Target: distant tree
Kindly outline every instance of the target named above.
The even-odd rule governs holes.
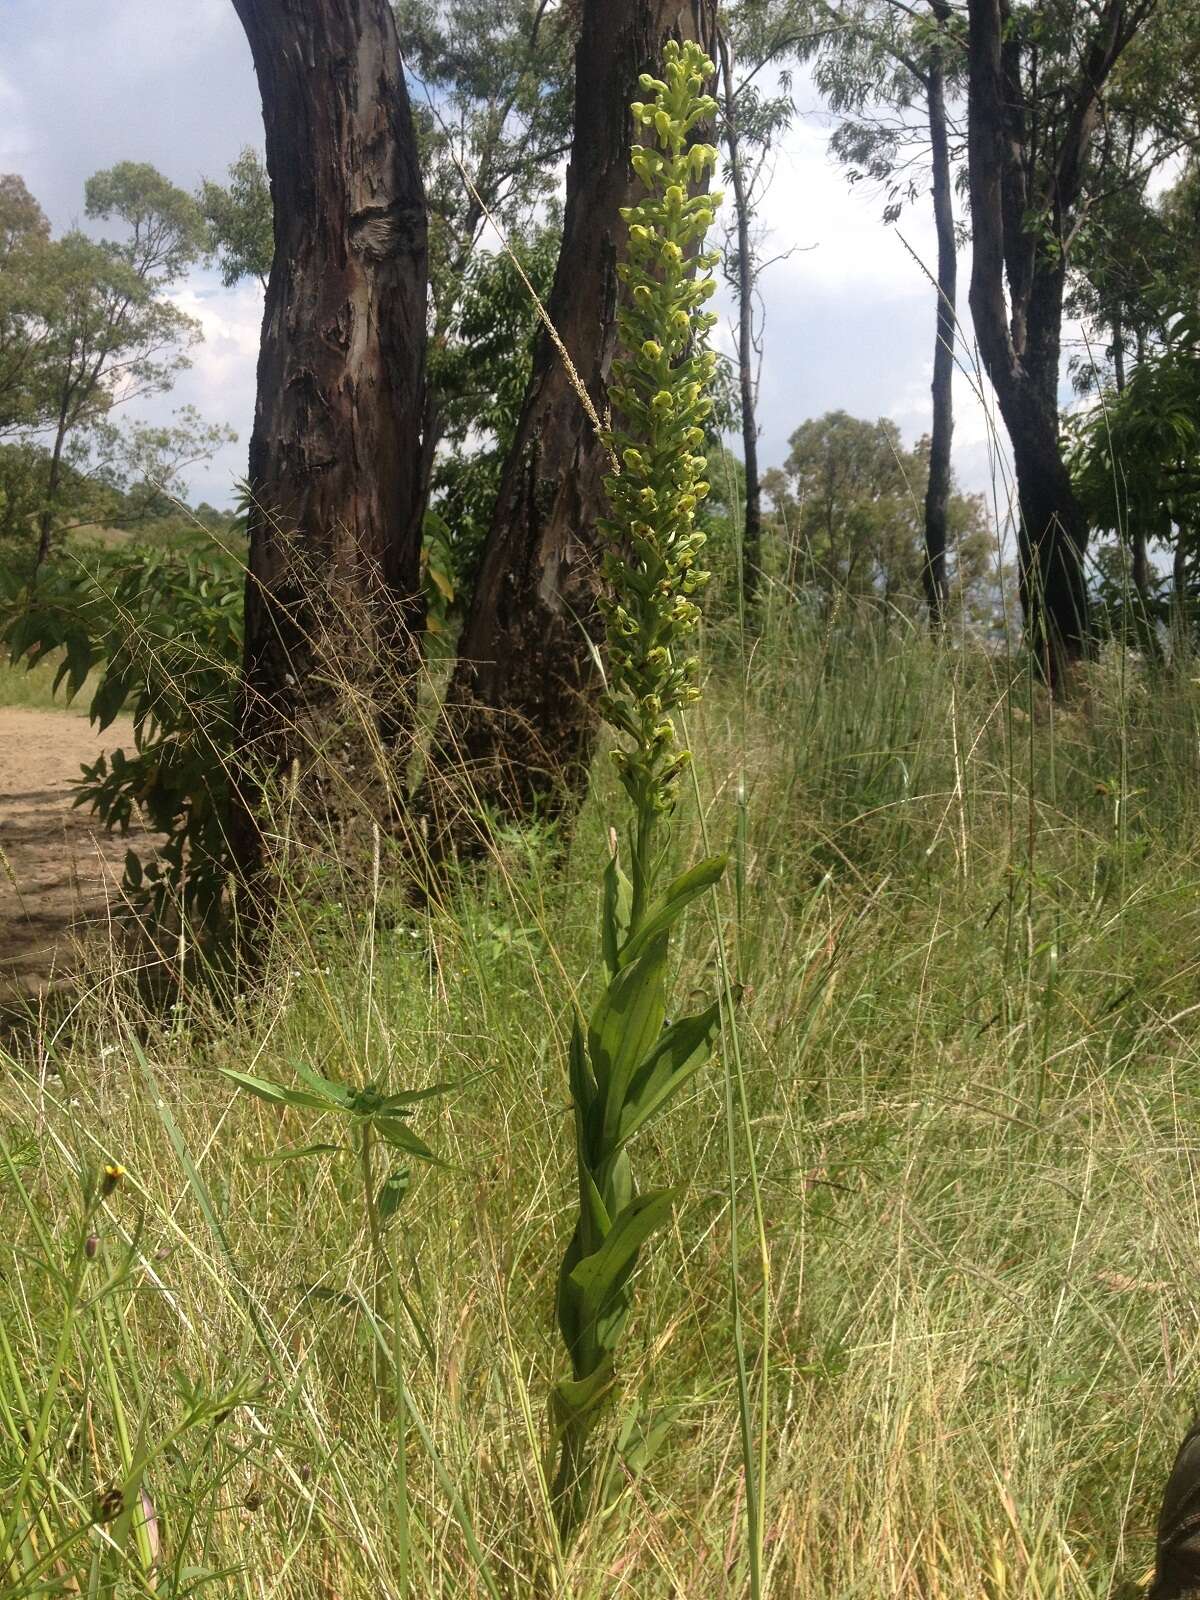
[[[274,201],[274,252],[267,290],[249,474],[252,489],[234,846],[241,876],[253,885],[265,864],[258,816],[262,786],[288,778],[296,797],[296,815],[320,832],[343,805],[363,807],[345,742],[364,743],[368,770],[372,745],[363,729],[349,729],[329,658],[321,651],[340,640],[339,667],[363,689],[385,685],[389,699],[376,709],[375,732],[400,775],[408,757],[415,640],[421,626],[421,447],[427,299],[426,212],[415,137],[393,14],[385,0],[233,0],[253,53],[263,105],[267,167]]]
[[[273,210],[269,180],[261,157],[253,147],[246,147],[228,169],[228,183],[223,185],[208,179],[202,180],[197,196],[197,202],[209,231],[209,251],[217,260],[225,287],[232,287],[245,277],[255,277],[265,290],[271,267],[274,249]]]
[[[187,362],[186,348],[200,336],[198,326],[172,303],[167,292],[197,257],[203,241],[202,222],[191,199],[148,164],[124,162],[87,180],[86,211],[89,218],[123,223],[123,238],[95,241],[76,229],[52,242],[30,199],[9,182],[6,189],[9,223],[0,234],[5,246],[0,262],[0,397],[4,425],[49,443],[37,517],[37,568],[51,552],[69,443],[97,425],[115,405],[168,389]]]
[[[37,420],[36,375],[41,349],[49,335],[48,310],[48,272],[44,257],[50,240],[50,226],[41,208],[17,174],[0,175],[0,438]]]
[[[501,484],[431,761],[425,803],[434,810],[440,849],[453,837],[471,846],[460,820],[480,807],[508,817],[569,812],[586,785],[595,732],[598,555],[595,531],[609,462],[596,436],[594,416],[603,416],[614,346],[625,209],[636,191],[630,164],[631,124],[628,107],[641,73],[656,67],[666,37],[698,38],[710,52],[715,48],[715,0],[584,0],[576,63],[574,136],[568,173],[563,238],[547,313],[591,402],[592,417],[581,402],[555,341],[544,328],[538,338],[531,376]]]
[[[206,424],[193,407],[185,406],[176,411],[170,424],[115,423],[106,415],[72,436],[60,460],[56,504],[56,538],[92,526],[134,530],[154,520],[176,516],[185,495],[187,469],[211,458],[218,449],[237,438],[228,426]],[[4,557],[20,571],[28,567],[31,555],[31,539],[44,509],[51,454],[47,447],[30,438],[0,446],[0,538],[9,546]]]
[[[769,489],[794,553],[791,565],[798,586],[810,585],[827,595],[874,596],[910,611],[922,603],[925,570],[924,505],[930,467],[931,441],[925,436],[912,451],[905,448],[896,424],[886,417],[872,422],[838,411],[807,421],[792,434],[783,473],[769,480]],[[996,542],[983,498],[956,492],[952,482],[947,498],[947,593],[970,611],[985,601],[995,563]]]

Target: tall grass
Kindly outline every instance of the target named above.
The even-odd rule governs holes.
[[[32,1038],[15,1035],[0,1067],[0,1319],[12,1358],[0,1363],[0,1513],[27,1537],[0,1590],[30,1595],[44,1579],[116,1595],[369,1596],[425,1595],[744,1596],[748,1591],[728,1272],[732,1240],[720,1080],[703,1074],[640,1151],[642,1182],[689,1180],[676,1221],[643,1273],[624,1348],[627,1435],[602,1465],[620,1494],[562,1556],[545,1487],[550,1435],[542,1401],[558,1363],[552,1311],[556,1253],[573,1207],[564,1030],[575,974],[599,969],[595,881],[615,779],[603,771],[564,860],[514,835],[489,873],[426,914],[410,910],[399,862],[306,890],[297,877],[261,995],[243,1000],[187,994],[167,1021],[140,1008],[134,979],[106,952]],[[771,1266],[764,1588],[777,1597],[1100,1597],[1124,1592],[1150,1568],[1154,1504],[1196,1385],[1198,802],[1197,686],[1106,657],[1070,709],[1053,711],[1019,668],[969,646],[940,648],[894,619],[845,611],[831,623],[795,606],[774,616],[744,684],[714,673],[691,726],[704,818],[680,821],[671,846],[681,864],[742,837],[742,1066]],[[460,1085],[413,1121],[448,1168],[418,1168],[390,1239],[405,1310],[386,1328],[371,1304],[377,1268],[355,1173],[318,1150],[301,1163],[280,1156],[336,1137],[333,1125],[235,1095],[219,1068],[288,1080],[299,1058],[345,1080]],[[676,991],[711,991],[719,956],[706,911],[691,911]],[[756,1350],[760,1269],[751,1206],[737,1208],[745,1350]],[[672,1409],[671,1445],[639,1476],[635,1420],[651,1395]],[[118,1552],[103,1495],[128,1480],[140,1449],[145,1503]],[[412,1426],[377,1387],[379,1339],[392,1340]],[[228,1409],[181,1431],[196,1396],[232,1396]],[[129,1176],[87,1212],[100,1169],[115,1161]]]

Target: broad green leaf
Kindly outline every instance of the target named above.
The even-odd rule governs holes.
[[[406,1166],[394,1169],[380,1186],[376,1199],[377,1209],[382,1220],[389,1221],[399,1209],[411,1186],[411,1170]]]
[[[436,1156],[429,1146],[402,1121],[392,1118],[375,1116],[372,1120],[372,1125],[383,1139],[395,1148],[432,1164],[443,1167],[448,1165]]]
[[[553,1388],[553,1401],[556,1421],[559,1425],[580,1420],[601,1406],[611,1390],[613,1382],[613,1365],[611,1356],[606,1355],[594,1371],[584,1378],[560,1380]]]
[[[635,1197],[618,1216],[600,1249],[577,1263],[571,1274],[571,1280],[579,1290],[592,1317],[597,1318],[614,1294],[622,1288],[632,1271],[642,1244],[669,1216],[676,1194],[674,1189],[660,1189]]]
[[[292,1058],[291,1063],[294,1071],[312,1091],[342,1106],[347,1106],[351,1097],[351,1091],[345,1085],[326,1078],[318,1073],[300,1058]]]
[[[340,1108],[327,1098],[297,1090],[291,1089],[226,1068],[218,1068],[220,1074],[243,1090],[269,1103],[291,1107],[302,1107],[324,1111],[333,1111]]]
[[[621,952],[620,963],[623,968],[636,960],[658,938],[669,931],[687,906],[720,880],[727,865],[727,856],[708,858],[675,879],[649,909],[643,922]]]
[[[665,1013],[665,973],[668,937],[664,933],[633,963],[623,967],[611,981],[594,1014],[589,1029],[589,1052],[599,1094],[604,1098],[604,1125],[608,1127],[613,1106],[619,1111],[629,1079],[659,1034]]]
[[[718,1000],[701,1013],[681,1019],[664,1030],[652,1051],[630,1082],[615,1131],[616,1144],[623,1147],[678,1090],[690,1080],[709,1058],[720,1024],[721,1005]]]
[[[604,887],[602,918],[602,941],[604,957],[610,974],[615,975],[620,967],[620,951],[628,936],[632,899],[632,888],[616,857],[611,856],[606,866],[603,879]]]

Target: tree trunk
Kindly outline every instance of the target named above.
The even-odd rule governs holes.
[[[35,577],[49,558],[53,533],[54,514],[57,503],[61,475],[62,457],[67,428],[66,410],[62,407],[59,414],[54,445],[52,450],[47,477],[43,508],[39,518],[39,537],[34,566]]]
[[[1065,264],[1062,251],[1045,251],[1029,222],[1025,197],[1029,156],[1016,41],[1001,25],[1007,9],[1002,0],[969,0],[968,148],[973,234],[970,301],[979,349],[1011,438],[1018,486],[1020,591],[1030,649],[1052,686],[1064,687],[1072,664],[1091,647],[1090,610],[1084,572],[1088,527],[1062,456],[1057,399]],[[1094,126],[1095,98],[1109,65],[1102,63],[1079,96],[1080,113],[1070,129],[1070,143],[1057,162],[1056,213],[1061,223],[1078,199],[1082,156]],[[1012,306],[1005,298],[1006,273]]]
[[[234,846],[243,875],[253,880],[263,855],[257,816],[263,789],[288,778],[292,817],[323,827],[364,799],[372,766],[389,803],[408,753],[410,692],[420,620],[420,492],[426,301],[426,215],[416,145],[392,12],[386,0],[233,0],[252,49],[261,94],[274,207],[275,251],[266,297],[249,471],[253,487]]]
[[[466,853],[478,849],[480,813],[512,818],[569,813],[586,786],[596,732],[598,556],[596,522],[602,508],[607,457],[551,337],[540,331],[529,385],[501,485],[419,806],[433,817],[432,853],[439,857],[452,844]],[[599,416],[605,416],[608,375],[616,348],[617,266],[626,240],[620,210],[634,201],[629,103],[636,96],[639,73],[657,68],[666,38],[695,39],[714,49],[716,0],[585,0],[576,59],[575,128],[568,174],[563,244],[547,311]]]
[[[739,315],[739,374],[746,491],[742,546],[742,573],[744,605],[749,609],[754,604],[760,588],[762,549],[761,492],[758,460],[758,434],[754,372],[753,301],[755,271],[750,235],[750,212],[737,125],[737,106],[733,83],[731,55],[725,30],[717,30],[724,90],[725,134],[735,198],[737,233],[737,288]]]
[[[932,423],[928,483],[925,504],[925,560],[923,579],[931,626],[939,631],[944,624],[948,590],[947,567],[948,515],[951,487],[951,451],[954,422],[953,403],[954,352],[956,335],[957,265],[952,182],[942,46],[938,45],[932,52],[926,90],[932,164],[932,191],[938,250],[937,284],[938,302],[932,386]],[[943,25],[949,14],[949,5],[934,4],[935,15]]]

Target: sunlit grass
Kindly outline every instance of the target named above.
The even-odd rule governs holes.
[[[767,1589],[782,1600],[1108,1597],[1146,1575],[1157,1496],[1197,1385],[1194,1259],[1199,1227],[1196,988],[1200,957],[1197,688],[1105,657],[1066,712],[985,653],[935,649],[916,629],[850,620],[773,627],[744,698],[725,667],[710,681],[692,736],[713,845],[735,842],[740,774],[747,780],[744,911],[737,941],[744,1064],[772,1258],[772,1388],[766,1532]],[[591,804],[562,862],[540,846],[507,839],[500,866],[428,916],[408,909],[399,862],[385,856],[378,898],[362,873],[302,894],[287,908],[261,995],[224,1003],[188,994],[165,1020],[140,1010],[132,983],[103,958],[32,1052],[17,1043],[0,1074],[0,1121],[22,1189],[0,1171],[0,1315],[33,1406],[58,1359],[63,1373],[45,1452],[63,1525],[84,1519],[121,1470],[114,1391],[133,1431],[159,1439],[180,1417],[177,1370],[220,1393],[239,1381],[264,1386],[206,1435],[191,1431],[145,1477],[161,1536],[160,1589],[174,1565],[227,1573],[207,1592],[243,1596],[390,1597],[406,1560],[414,1596],[740,1597],[748,1592],[728,1277],[730,1242],[721,1071],[715,1064],[644,1144],[644,1183],[687,1181],[676,1223],[641,1276],[619,1412],[630,1423],[639,1400],[677,1407],[669,1446],[560,1560],[545,1492],[549,1439],[543,1400],[557,1371],[553,1276],[571,1219],[569,1098],[563,1072],[568,978],[599,967],[595,882],[606,806]],[[449,1166],[417,1169],[391,1238],[409,1310],[394,1333],[413,1413],[405,1428],[378,1386],[370,1243],[354,1176],[320,1153],[286,1162],[280,1153],[336,1137],[333,1124],[235,1096],[219,1067],[290,1082],[298,1059],[334,1076],[406,1089],[456,1083],[411,1124]],[[118,1160],[130,1177],[103,1202],[91,1286],[133,1252],[103,1324],[86,1296],[62,1358],[63,1267],[84,1224],[78,1174]],[[711,990],[718,950],[706,909],[692,910],[676,992]],[[21,1410],[0,1377],[0,1507],[21,1470]],[[743,1205],[746,1349],[755,1350],[756,1251]],[[699,855],[698,822],[683,821],[671,849],[682,863]],[[404,1437],[409,1518],[397,1515],[400,1437]],[[146,1593],[128,1566],[113,1593]]]

